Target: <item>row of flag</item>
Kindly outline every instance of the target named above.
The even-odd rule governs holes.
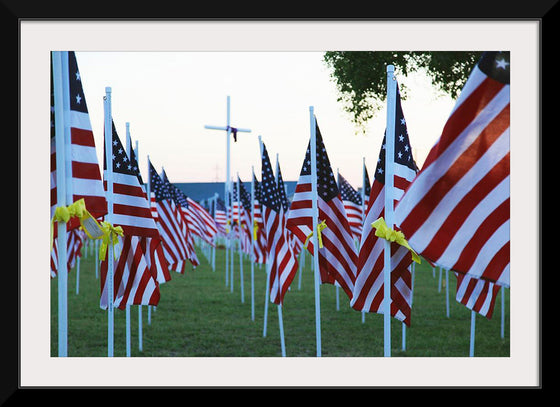
[[[473,71],[438,141],[430,153],[421,171],[415,163],[397,86],[393,172],[393,186],[389,192],[385,187],[385,137],[381,148],[373,182],[363,184],[369,189],[367,203],[364,207],[357,192],[339,173],[337,183],[319,128],[316,123],[316,179],[312,179],[310,146],[308,146],[293,199],[288,209],[280,203],[266,149],[262,156],[262,179],[267,193],[263,193],[262,201],[270,234],[268,249],[276,254],[271,276],[279,275],[279,287],[270,287],[279,293],[271,298],[281,301],[294,275],[297,252],[290,243],[294,237],[314,255],[315,249],[309,237],[313,234],[314,198],[319,222],[323,224],[320,246],[317,250],[321,283],[337,284],[346,292],[353,308],[359,311],[383,313],[385,264],[383,239],[377,236],[372,223],[385,215],[385,195],[389,193],[395,205],[395,225],[406,237],[411,247],[432,264],[457,272],[457,300],[471,309],[487,317],[491,317],[495,298],[500,286],[509,288],[509,53],[486,53]],[[411,251],[393,241],[391,245],[391,316],[410,326],[412,300]],[[284,221],[286,226],[285,236],[277,230]],[[316,184],[316,197],[312,193],[313,180]],[[357,248],[354,239],[360,239]]]
[[[51,216],[53,220],[53,246],[51,252],[51,276],[55,277],[62,266],[67,273],[74,264],[86,236],[103,237],[103,227],[120,232],[112,237],[117,241],[107,247],[101,266],[100,308],[107,309],[109,305],[125,310],[127,305],[158,305],[160,298],[159,286],[171,279],[170,270],[183,273],[188,261],[195,267],[200,264],[193,245],[195,236],[212,245],[220,229],[215,219],[199,204],[187,196],[168,180],[164,170],[159,175],[148,159],[148,184],[143,183],[134,150],[124,148],[113,122],[105,144],[111,146],[110,151],[104,148],[103,179],[99,169],[92,130],[75,54],[74,52],[61,52],[52,54],[53,67],[51,79]],[[57,209],[65,208],[74,214],[65,222],[66,238],[58,240],[61,220],[56,217]],[[111,276],[113,289],[112,304],[109,299],[109,261],[112,255],[115,260]],[[59,243],[67,241],[66,260],[59,258]],[[85,223],[81,217],[85,209],[90,216],[90,223]],[[81,216],[76,208],[75,202],[82,202]],[[110,211],[112,224],[104,225]],[[130,135],[127,128],[128,145],[130,145]]]
[[[386,196],[394,202],[394,229],[403,233],[412,249],[433,265],[455,271],[458,277],[457,300],[490,319],[496,294],[500,287],[509,287],[509,52],[486,52],[473,70],[438,140],[420,170],[415,163],[397,86],[396,98],[394,160],[386,164],[384,137],[372,184],[364,167],[363,198],[340,173],[335,177],[317,121],[313,115],[313,130],[292,201],[287,198],[278,161],[275,176],[265,144],[261,142],[261,181],[253,174],[251,194],[238,177],[225,201],[213,199],[211,208],[205,209],[169,182],[164,170],[159,175],[149,160],[148,182],[144,186],[133,149],[125,150],[112,124],[111,159],[104,158],[104,177],[107,162],[112,163],[110,202],[114,226],[123,228],[117,247],[108,249],[107,256],[119,251],[114,273],[114,305],[121,308],[129,304],[158,305],[159,285],[170,280],[169,269],[182,273],[187,261],[196,267],[199,263],[195,253],[193,235],[213,246],[218,235],[239,240],[240,250],[250,255],[254,262],[267,264],[270,300],[281,305],[298,268],[298,255],[304,249],[316,256],[320,283],[335,284],[344,290],[353,309],[364,312],[384,313],[385,242],[372,224],[387,215],[385,209]],[[107,213],[107,182],[101,178],[85,98],[74,52],[64,52],[62,78],[69,108],[63,111],[65,146],[65,204],[82,200],[93,218],[101,220]],[[411,264],[414,258],[410,249],[393,241],[390,245],[390,315],[407,325],[411,323],[412,289]],[[56,144],[55,139],[57,115],[56,92],[53,88],[51,100],[51,216],[58,206]],[[101,271],[101,308],[107,307],[107,261],[103,261]],[[68,243],[75,237],[80,223],[71,218],[67,223]],[[384,187],[387,164],[394,175],[390,188]],[[53,256],[50,275],[56,275],[58,264]]]

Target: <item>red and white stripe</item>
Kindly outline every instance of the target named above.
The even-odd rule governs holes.
[[[375,231],[371,224],[380,217],[384,216],[385,200],[385,185],[374,179],[369,200],[370,205],[367,209],[360,245],[358,260],[357,274],[353,296],[350,305],[358,311],[373,312],[382,314],[384,310],[383,304],[384,296],[384,250],[385,240],[376,236]],[[405,248],[396,243],[391,243],[391,315],[400,321],[410,325],[410,320],[412,301],[412,284],[411,273],[408,268],[412,260],[410,252]],[[402,196],[403,188],[414,179],[416,172],[407,167],[395,163],[395,175],[394,180],[395,198]]]
[[[119,246],[114,248],[118,252],[118,261],[115,265],[113,281],[114,281],[114,306],[120,309],[125,309],[127,305],[152,305],[157,306],[160,298],[159,284],[152,274],[148,265],[144,251],[141,244],[141,238],[137,236],[125,236],[119,240]],[[108,261],[103,261],[101,267],[101,276],[100,280],[101,286],[101,292],[100,307],[105,310],[108,305],[108,295],[106,282],[107,274],[107,267]],[[110,246],[107,252],[107,256],[113,256],[113,250]]]
[[[509,145],[510,123],[510,87],[487,76],[477,66],[473,70],[444,128],[440,138],[431,150],[417,178],[407,190],[395,211],[395,222],[405,234],[412,248],[437,265],[505,286],[509,286],[510,216],[509,170],[510,150]]]
[[[270,264],[267,263],[267,267],[270,267],[270,300],[276,304],[282,304],[284,296],[288,289],[297,271],[298,267],[297,257],[293,252],[291,246],[288,241],[286,230],[282,225],[284,224],[284,216],[282,208],[279,213],[265,206],[263,208],[265,230],[267,242],[267,258]]]
[[[65,168],[66,180],[65,184],[67,205],[80,199],[84,198],[86,208],[94,218],[99,218],[108,212],[101,176],[89,113],[65,109],[63,113],[65,132],[68,136],[64,146],[66,163]],[[56,139],[54,135],[54,123],[56,119],[52,113],[51,134],[51,189],[50,193],[51,209],[51,218],[57,206],[56,146]],[[67,56],[67,60],[63,61],[63,65],[71,69],[71,58],[77,67],[75,52],[65,52],[62,57]],[[76,228],[81,225],[76,217],[68,221],[68,229]],[[79,76],[79,72],[66,72],[63,76],[67,80],[70,75]],[[51,97],[51,111],[54,111],[54,98]],[[63,95],[64,100],[68,100],[72,95]],[[69,89],[71,85],[67,83],[64,89]],[[53,91],[53,84],[51,79],[51,94]],[[56,237],[57,226],[54,231]]]
[[[456,300],[467,307],[467,308],[480,314],[491,320],[493,312],[496,298],[501,287],[500,286],[489,281],[474,278],[466,274],[459,273],[455,273],[457,279]]]
[[[361,239],[362,229],[362,205],[359,205],[351,201],[343,200],[344,207],[348,218],[348,222],[354,239],[359,240]]]
[[[162,240],[163,250],[166,258],[169,264],[170,269],[180,273],[184,273],[184,264],[188,258],[194,266],[198,265],[198,259],[192,255],[191,250],[186,233],[188,226],[179,208],[172,200],[167,199],[156,203],[158,214],[158,220],[157,224]]]
[[[199,235],[202,239],[208,243],[213,246],[214,244],[214,239],[218,232],[218,226],[216,222],[212,217],[208,211],[198,203],[191,198],[187,197],[188,207],[187,211],[192,223],[195,224],[200,234]]]
[[[319,223],[325,221],[327,227],[321,231],[322,235],[323,248],[319,248],[319,268],[322,283],[339,284],[351,299],[356,272],[357,255],[355,245],[340,194],[329,201],[318,198],[318,215]],[[312,193],[311,175],[300,175],[288,215],[287,228],[303,243],[312,231],[313,214],[312,205],[313,194]],[[307,246],[310,253],[314,254],[313,239],[309,239]]]

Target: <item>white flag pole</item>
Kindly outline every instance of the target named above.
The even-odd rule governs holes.
[[[387,119],[386,132],[385,155],[385,198],[384,207],[385,221],[388,228],[393,229],[393,202],[394,196],[393,191],[395,132],[396,102],[396,79],[394,75],[394,65],[387,65]],[[384,244],[384,299],[383,303],[384,323],[384,357],[391,357],[391,316],[390,312],[391,306],[391,243],[385,239]]]
[[[310,146],[312,193],[312,204],[313,246],[314,282],[315,304],[316,336],[316,353],[318,357],[322,357],[321,340],[320,285],[320,279],[319,260],[318,253],[319,249],[318,240],[318,201],[317,178],[316,125],[313,106],[309,106],[310,120]]]
[[[138,343],[139,351],[143,351],[143,346],[142,333],[143,329],[142,324],[143,320],[142,315],[142,307],[140,304],[138,307]]]
[[[283,324],[282,305],[278,303],[277,309],[278,313],[279,325],[280,336],[281,342],[281,353],[284,358],[286,355],[284,336]],[[276,157],[276,184],[278,191],[280,191],[279,178],[280,169],[279,168],[279,155],[277,152]],[[279,274],[277,270],[275,277],[277,287],[278,291],[277,296],[281,296],[281,288],[279,278]],[[284,203],[280,202],[280,207],[283,212],[283,204]],[[262,150],[261,153],[262,156]]]
[[[56,167],[57,207],[67,206],[66,193],[65,156],[65,137],[64,96],[68,91],[68,85],[66,80],[68,77],[67,68],[68,52],[53,51],[52,56],[55,127]],[[57,267],[58,289],[58,357],[67,357],[67,338],[68,318],[67,309],[68,305],[67,298],[67,281],[68,277],[67,266],[67,227],[66,222],[57,221],[57,245],[58,263]],[[64,66],[66,66],[66,76],[64,73]],[[64,59],[67,63],[62,63]]]
[[[241,213],[242,203],[240,198],[241,192],[240,188],[241,184],[238,171],[237,174],[237,188],[238,194],[237,198],[238,206],[238,228],[240,236],[239,258],[240,276],[240,283],[241,303],[244,303],[244,286],[243,265],[243,251],[241,247],[242,231],[241,217]]]
[[[334,282],[335,288],[335,296],[336,310],[339,311],[340,309],[339,290],[339,286],[337,281],[335,279],[335,284]],[[340,191],[339,176],[339,169],[337,166],[337,170],[336,181],[338,190]]]
[[[106,171],[105,176],[107,188],[106,195],[108,212],[105,218],[108,223],[113,224],[113,190],[112,159],[112,124],[111,101],[111,87],[105,87],[106,94],[104,98],[104,126]],[[114,267],[114,262],[112,233],[110,233],[109,245],[106,253],[108,264],[107,276],[106,280],[107,288],[108,320],[108,357],[113,357],[114,345],[114,283],[113,279]]]
[[[234,289],[234,251],[237,241],[232,233],[230,241],[230,246],[231,244],[230,251],[230,292],[233,293]],[[233,215],[233,183],[230,178],[230,191],[232,198],[232,208],[230,217],[231,219],[231,231],[233,231],[234,222]]]
[[[139,159],[138,140],[135,140],[135,147],[134,151],[136,159],[138,161]],[[150,326],[151,322],[151,316],[152,306],[148,304],[148,323]],[[148,206],[151,212],[151,201],[149,191],[147,188],[147,192],[146,196],[148,200]],[[139,163],[137,161],[137,163],[139,166]]]
[[[265,305],[264,314],[263,333],[263,337],[266,337],[267,333],[268,308],[269,298],[270,273],[270,267],[271,263],[267,257],[267,261],[265,265],[266,267],[266,274],[267,274],[265,290]],[[263,154],[262,141],[261,135],[258,136],[261,155]],[[264,216],[264,213],[261,214]]]
[[[125,318],[126,340],[126,356],[129,357],[131,356],[131,333],[130,310],[130,305],[126,303],[125,314]],[[130,126],[130,122],[125,122],[126,130],[126,152],[129,157],[131,156],[131,148]]]
[[[99,264],[100,262],[98,257],[99,245],[99,241],[97,238],[94,242],[94,246],[95,252],[94,252],[95,272],[95,276],[97,280],[99,277]]]
[[[476,313],[475,311],[471,311],[471,317],[470,338],[470,342],[469,357],[474,357],[475,334],[475,325]]]
[[[505,325],[505,289],[504,287],[500,287],[501,295],[501,321],[500,336],[503,340],[504,336],[505,332],[504,333]]]
[[[446,295],[446,317],[448,318],[450,317],[449,298],[449,269],[445,269],[445,275]]]
[[[216,234],[213,239],[214,243],[214,246],[212,246],[212,261],[211,259],[212,267],[212,271],[215,272],[215,264],[216,246],[218,243],[218,235]],[[217,202],[217,194],[216,192],[212,200],[213,208],[213,214],[214,218],[215,218]]]
[[[366,180],[366,176],[365,157],[363,157],[362,182],[362,189],[361,193],[362,203],[362,228],[365,223],[366,215],[366,211],[367,209],[365,205],[365,200]],[[361,311],[361,319],[362,323],[365,323],[365,311]]]
[[[81,257],[79,256],[77,256],[76,263],[76,294],[79,294],[79,290],[80,274],[80,261]],[[87,248],[86,249],[87,251]]]
[[[227,214],[228,198],[228,194],[231,190],[230,179],[230,137],[232,129],[230,121],[230,97],[228,94],[227,99],[226,126],[219,126],[205,125],[204,127],[207,129],[219,130],[226,131],[226,179],[224,185],[224,200],[226,203],[226,215],[230,223],[230,232],[232,229],[232,215]],[[228,253],[230,249],[231,239],[226,238],[226,266],[225,270],[226,276],[226,287],[228,282]],[[251,132],[250,129],[237,128],[235,132]],[[233,259],[233,253],[232,255],[232,261]],[[233,291],[233,284],[232,289]]]
[[[254,180],[254,166],[252,166],[251,191],[251,213],[250,217],[251,221],[250,228],[251,244],[250,248],[251,270],[251,319],[253,322],[255,318],[254,299],[254,260],[252,257],[254,254],[254,243],[255,245],[254,236],[254,204],[255,194],[254,187],[255,189]]]

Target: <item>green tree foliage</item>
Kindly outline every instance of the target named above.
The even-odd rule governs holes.
[[[386,97],[386,66],[390,64],[394,65],[397,76],[405,76],[413,72],[424,72],[431,80],[436,92],[442,94],[446,94],[454,98],[458,96],[470,73],[480,56],[482,52],[455,51],[415,52],[368,51],[329,51],[324,54],[324,61],[331,70],[331,76],[335,83],[339,92],[338,101],[343,103],[344,110],[350,114],[354,123],[358,128],[365,132],[365,125],[384,104]],[[400,83],[401,98],[405,99],[407,95],[407,88]]]

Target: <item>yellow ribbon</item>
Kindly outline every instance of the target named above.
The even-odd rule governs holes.
[[[254,220],[253,225],[253,240],[256,241],[257,239],[258,223],[256,220]]]
[[[108,222],[103,221],[105,222],[101,222],[101,228],[103,233],[101,239],[102,237],[102,243],[99,250],[99,259],[103,261],[106,257],[107,248],[109,244],[112,244],[114,257],[117,255],[114,252],[114,246],[118,241],[117,236],[123,236],[123,229],[119,226],[115,227]]]
[[[376,229],[375,235],[391,242],[395,242],[402,246],[406,248],[411,252],[413,261],[420,264],[421,262],[420,258],[416,252],[410,247],[402,232],[393,230],[388,227],[383,217],[380,217],[370,225]]]
[[[318,235],[317,233],[319,248],[323,248],[322,237],[322,230],[326,228],[327,227],[326,222],[324,219],[322,222],[317,225],[317,229]],[[304,243],[304,247],[307,247],[308,240],[313,236],[313,232],[311,232],[306,238],[305,242]]]
[[[66,223],[74,216],[79,218],[81,227],[85,231],[89,238],[96,239],[102,236],[101,228],[98,223],[88,211],[86,208],[84,197],[67,206],[59,206],[55,208],[54,214],[51,220],[51,250],[53,246],[53,242],[54,222],[62,222]]]

